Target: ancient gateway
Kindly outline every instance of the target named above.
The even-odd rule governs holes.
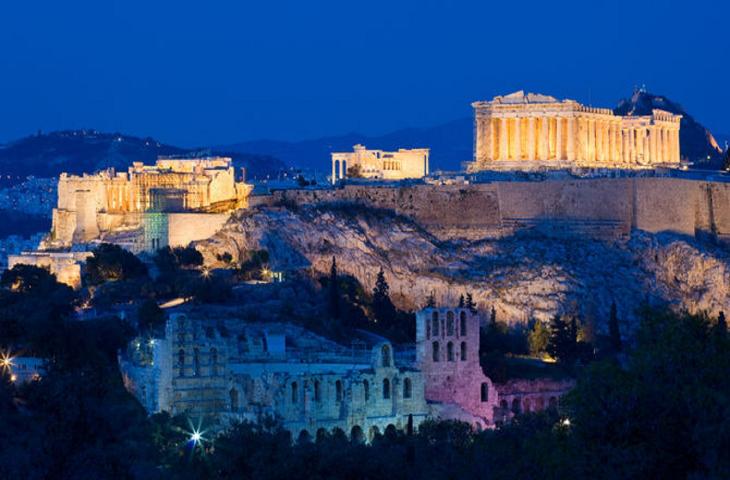
[[[470,171],[501,169],[521,169],[539,167],[561,168],[565,167],[652,168],[658,166],[678,166],[680,162],[679,133],[681,116],[657,109],[647,116],[616,116],[611,109],[587,107],[569,99],[559,100],[550,96],[519,91],[508,95],[495,97],[490,101],[479,101],[472,104],[475,114],[475,136],[474,161],[467,166]]]

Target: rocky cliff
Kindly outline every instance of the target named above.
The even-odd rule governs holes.
[[[378,269],[383,268],[395,302],[401,307],[411,309],[421,306],[432,291],[440,304],[454,303],[462,293],[471,292],[481,308],[495,307],[501,319],[511,322],[524,322],[532,318],[546,320],[558,312],[577,312],[603,330],[611,302],[616,300],[622,320],[630,323],[641,303],[666,304],[691,311],[730,311],[730,259],[726,252],[677,235],[634,232],[629,239],[611,242],[585,239],[564,240],[530,235],[517,235],[496,240],[441,242],[408,218],[387,211],[340,203],[298,207],[293,209],[268,207],[239,213],[214,237],[197,245],[209,264],[217,264],[216,256],[228,251],[235,259],[252,249],[268,249],[274,270],[309,268],[314,273],[327,273],[334,255],[340,271],[355,275],[368,290],[373,288]]]

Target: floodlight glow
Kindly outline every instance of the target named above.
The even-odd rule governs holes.
[[[196,431],[194,431],[191,435],[190,440],[197,444],[198,443],[202,440],[202,436],[200,432]]]

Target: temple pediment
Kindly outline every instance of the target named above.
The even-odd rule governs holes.
[[[523,89],[518,91],[514,92],[507,95],[494,97],[493,101],[494,103],[509,104],[521,104],[526,103],[530,104],[535,103],[557,103],[560,101],[552,96],[534,93],[525,93]]]

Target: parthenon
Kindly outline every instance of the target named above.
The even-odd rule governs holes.
[[[472,104],[475,111],[475,137],[474,162],[469,165],[469,170],[516,169],[541,166],[570,167],[650,168],[662,165],[678,165],[680,161],[679,144],[679,132],[681,116],[655,108],[650,116],[616,116],[611,109],[588,107],[570,99],[560,100],[550,96],[519,91],[508,95],[495,97],[490,101],[479,101]]]

